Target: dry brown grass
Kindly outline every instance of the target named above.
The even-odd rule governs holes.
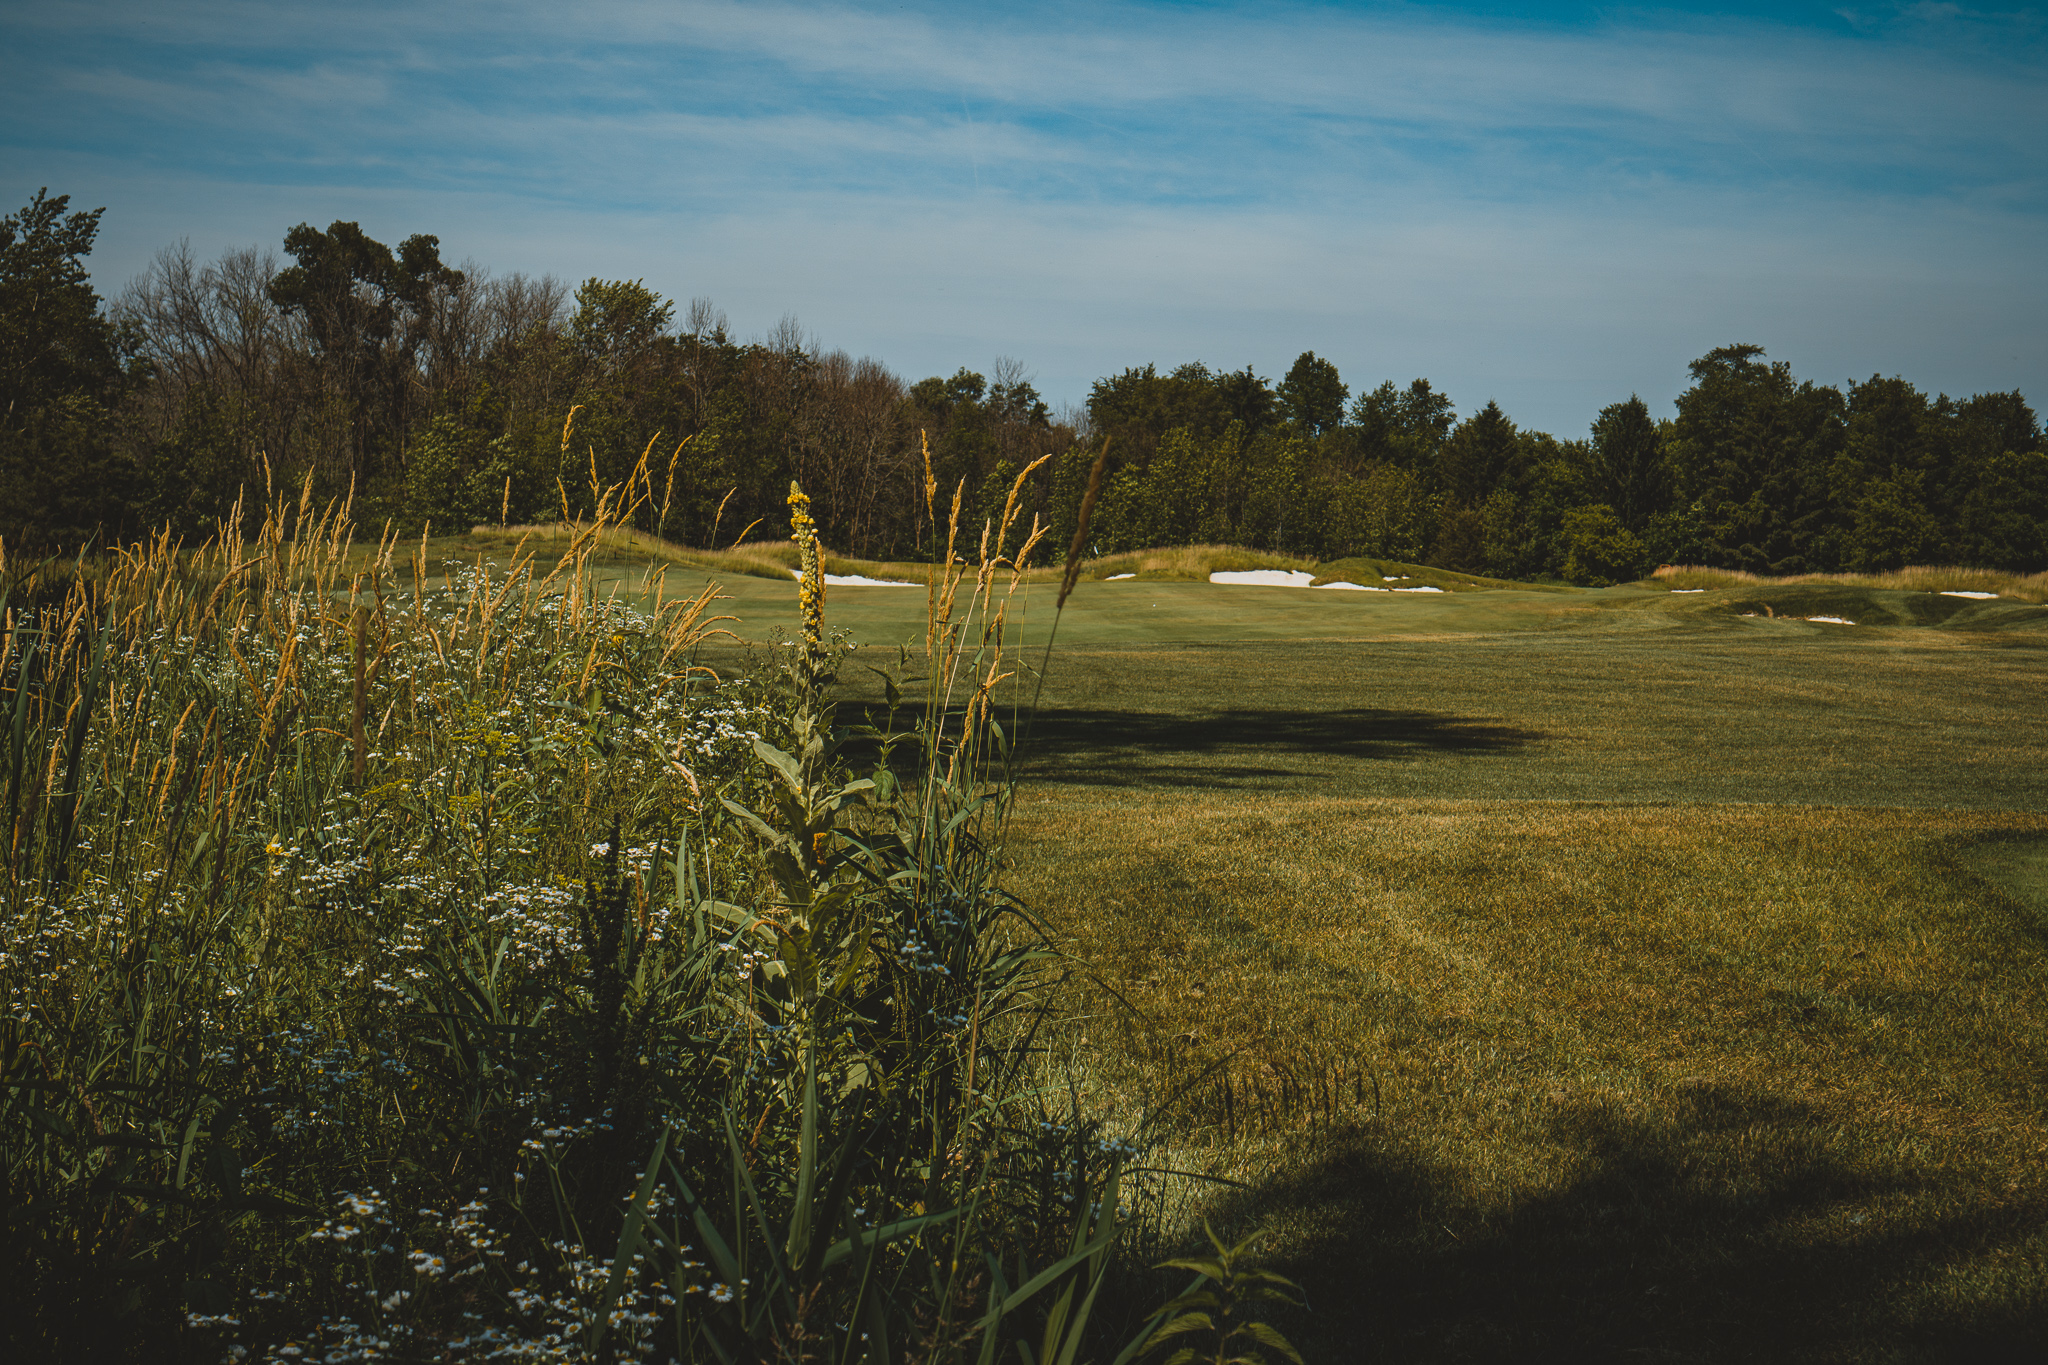
[[[1866,588],[1932,592],[1967,591],[1996,593],[2002,597],[2033,604],[2048,603],[2048,572],[2024,575],[1995,570],[1949,566],[1910,566],[1883,574],[1810,574],[1774,578],[1741,571],[1695,566],[1665,566],[1658,568],[1647,582],[1666,587],[1715,589],[1748,586],[1831,584]]]
[[[716,550],[695,549],[635,529],[607,525],[597,532],[593,545],[594,553],[611,560],[642,560],[677,564],[717,573],[789,580],[798,564],[797,548],[791,541],[757,541]],[[590,532],[587,522],[560,522],[527,525],[477,526],[467,538],[471,543],[492,547],[524,544],[537,550],[572,543]]]

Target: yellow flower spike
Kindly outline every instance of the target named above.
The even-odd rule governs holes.
[[[814,522],[809,513],[810,500],[797,483],[792,480],[788,501],[791,512],[792,538],[799,547],[801,562],[799,605],[805,645],[813,650],[822,644],[824,598],[826,586],[822,568],[822,554]]]

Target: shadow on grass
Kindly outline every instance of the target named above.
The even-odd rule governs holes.
[[[1331,1136],[1320,1158],[1219,1204],[1213,1216],[1220,1233],[1268,1222],[1286,1230],[1290,1251],[1272,1264],[1306,1289],[1312,1310],[1283,1324],[1310,1359],[1418,1361],[2036,1360],[2048,1321],[2048,1298],[2035,1275],[1983,1271],[1996,1247],[2020,1251],[2048,1217],[2048,1201],[2036,1195],[1999,1199],[1942,1170],[1912,1168],[1884,1155],[1845,1161],[1837,1120],[1782,1099],[1704,1085],[1682,1091],[1669,1114],[1652,1119],[1619,1114],[1594,1099],[1556,1105],[1550,1137],[1575,1155],[1568,1175],[1553,1191],[1527,1196],[1493,1215],[1474,1206],[1472,1175],[1419,1160],[1385,1127]],[[1958,1291],[1950,1306],[1900,1299],[1896,1286],[1944,1284]]]
[[[1406,762],[1433,755],[1475,756],[1512,754],[1548,737],[1542,732],[1441,713],[1363,708],[1331,711],[1231,710],[1183,715],[1112,710],[1047,710],[1020,725],[1023,766],[1029,776],[1083,785],[1220,786],[1248,779],[1297,775],[1285,762],[1291,756],[1341,757],[1370,762]],[[842,724],[853,719],[856,706],[842,706]],[[872,723],[880,724],[884,715],[876,706]]]
[[[1231,710],[1185,716],[1103,710],[1061,710],[1044,712],[1025,732],[1025,764],[1031,775],[1075,784],[1192,786],[1220,784],[1232,779],[1286,775],[1286,757],[1309,754],[1371,762],[1405,762],[1432,755],[1508,755],[1545,738],[1541,732],[1426,711],[1358,708],[1332,711]]]

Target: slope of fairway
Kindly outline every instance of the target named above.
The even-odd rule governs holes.
[[[1933,594],[1823,586],[1727,590],[1691,595],[1630,587],[1569,593],[1509,589],[1428,594],[1319,591],[1312,588],[1239,586],[1203,582],[1131,580],[1082,583],[1073,595],[1060,621],[1058,642],[1068,645],[1409,638],[1514,633],[1561,628],[1608,633],[1674,629],[1720,623],[1767,631],[1822,631],[1830,626],[1803,618],[1829,615],[1854,622],[1857,629],[2048,630],[2048,607],[2002,602],[1976,602]],[[827,593],[827,624],[861,645],[888,647],[924,639],[927,593],[915,587],[833,587]],[[715,579],[681,567],[666,574],[664,591],[672,598],[717,583],[740,636],[758,640],[782,638],[795,620],[794,584],[749,577]],[[1008,639],[1042,647],[1052,620],[1056,584],[1024,583],[1009,600]],[[600,581],[628,597],[645,597],[645,570],[621,566],[600,571]]]
[[[1159,1134],[1158,1164],[1241,1183],[1166,1182],[1148,1207],[1169,1238],[1206,1215],[1234,1234],[1259,1224],[1315,1309],[1285,1322],[1313,1360],[2004,1360],[2048,1333],[2048,1096],[2040,1066],[2048,1030],[2048,852],[2047,612],[2037,607],[1829,584],[1703,593],[1459,594],[1284,619],[1378,625],[1358,638],[1213,635],[1145,644],[1093,635],[1054,654],[1027,747],[1012,887],[1056,927],[1082,969],[1064,1071],[1106,1118]],[[1183,612],[1247,611],[1290,590],[1239,589]]]
[[[1153,1163],[1242,1183],[1169,1182],[1146,1208],[1172,1228],[1204,1214],[1233,1234],[1257,1225],[1314,1310],[1283,1321],[1310,1360],[1447,1362],[1552,1360],[1859,1361],[2012,1359],[2048,1325],[2048,933],[1954,855],[1977,839],[2048,835],[2048,815],[1393,800],[1265,792],[1036,787],[1019,811],[1014,889],[1054,922],[1089,979],[1075,989],[1081,1017],[1056,1048],[1096,1111],[1160,1135]]]

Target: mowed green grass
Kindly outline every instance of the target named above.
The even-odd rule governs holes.
[[[1307,1289],[1312,1309],[1283,1323],[1312,1360],[2034,1360],[2048,1334],[2048,676],[2048,609],[1823,585],[1705,592],[1375,594],[1142,582],[1084,584],[1068,608],[1024,748],[1011,888],[1049,920],[1076,962],[1072,1020],[1055,1055],[1096,1111],[1154,1134],[1156,1163],[1234,1183],[1168,1178],[1161,1213],[1170,1229],[1267,1227],[1274,1261]],[[923,635],[923,591],[833,588],[827,618],[874,654],[851,656],[849,701],[872,695],[860,667]],[[758,579],[728,585],[741,637],[773,638],[793,616],[794,588]],[[1051,595],[1035,584],[1012,619],[1011,643],[1043,644]]]
[[[1306,1287],[1315,1310],[1288,1323],[1314,1359],[1977,1359],[2034,1349],[2048,1327],[2048,925],[2028,889],[2048,850],[2048,723],[2039,704],[2048,652],[2038,610],[1862,598],[1804,611],[1894,622],[1857,628],[1741,615],[1727,598],[1588,593],[1547,609],[1505,593],[1438,599],[1375,638],[1063,647],[1050,667],[1014,836],[1015,890],[1051,918],[1086,971],[1069,1057],[1097,1103],[1131,1118],[1161,1109],[1172,1162],[1242,1183],[1225,1194],[1184,1186],[1182,1218],[1204,1211],[1235,1230],[1267,1223],[1279,1264]]]
[[[1017,891],[1050,915],[1087,971],[1065,1053],[1093,1103],[1130,1121],[1150,1110],[1165,1144],[1155,1161],[1242,1182],[1224,1193],[1181,1183],[1179,1218],[1203,1212],[1231,1231],[1267,1224],[1279,1266],[1304,1285],[1314,1310],[1286,1324],[1313,1360],[1740,1359],[1829,1360],[1971,1359],[2040,1342],[2048,1239],[2048,960],[2040,921],[1961,864],[1973,840],[2048,833],[2041,815],[1738,806],[1542,804],[1174,792],[1149,801],[1101,788],[1038,792],[1019,820]]]

